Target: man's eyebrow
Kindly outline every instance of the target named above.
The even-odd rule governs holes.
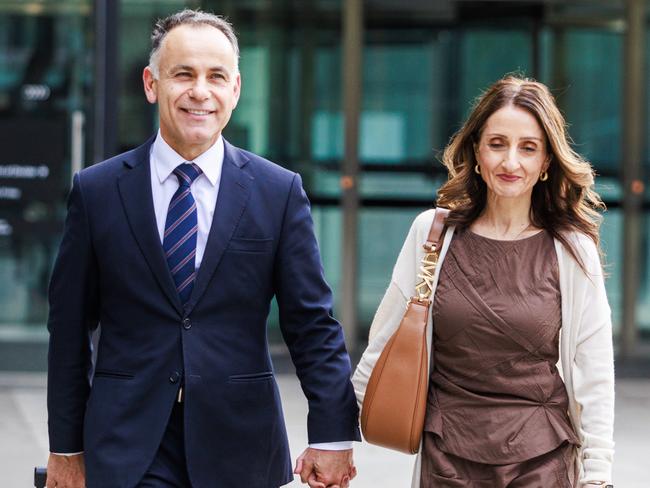
[[[170,67],[170,71],[194,71],[192,67],[187,65],[176,65],[171,68]]]
[[[209,71],[214,72],[222,73],[226,75],[230,75],[231,73],[225,66],[219,65],[220,66],[216,66],[209,68]]]

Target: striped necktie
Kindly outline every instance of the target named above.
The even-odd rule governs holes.
[[[174,169],[173,173],[177,176],[180,186],[171,199],[167,214],[163,242],[163,247],[169,267],[182,303],[186,304],[190,297],[196,276],[195,263],[198,224],[197,223],[197,207],[191,192],[190,187],[193,182],[202,172],[196,164],[190,163],[183,163]]]

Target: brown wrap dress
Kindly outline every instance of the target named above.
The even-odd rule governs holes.
[[[579,442],[568,417],[568,400],[564,384],[557,369],[561,308],[558,264],[552,236],[544,231],[520,240],[502,241],[486,238],[467,230],[458,230],[442,265],[432,311],[434,328],[433,357],[424,433],[421,487],[521,488],[548,487],[561,488],[574,486],[574,449]]]

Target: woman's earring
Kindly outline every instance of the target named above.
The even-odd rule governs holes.
[[[479,164],[476,164],[474,168],[475,173],[480,175],[481,173]]]
[[[544,182],[548,180],[548,173],[545,169],[540,175],[539,180],[540,178],[540,181]]]

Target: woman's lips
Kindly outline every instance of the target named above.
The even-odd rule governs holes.
[[[509,182],[514,182],[519,180],[520,178],[521,177],[514,175],[501,174],[497,175],[497,177],[504,181]]]

